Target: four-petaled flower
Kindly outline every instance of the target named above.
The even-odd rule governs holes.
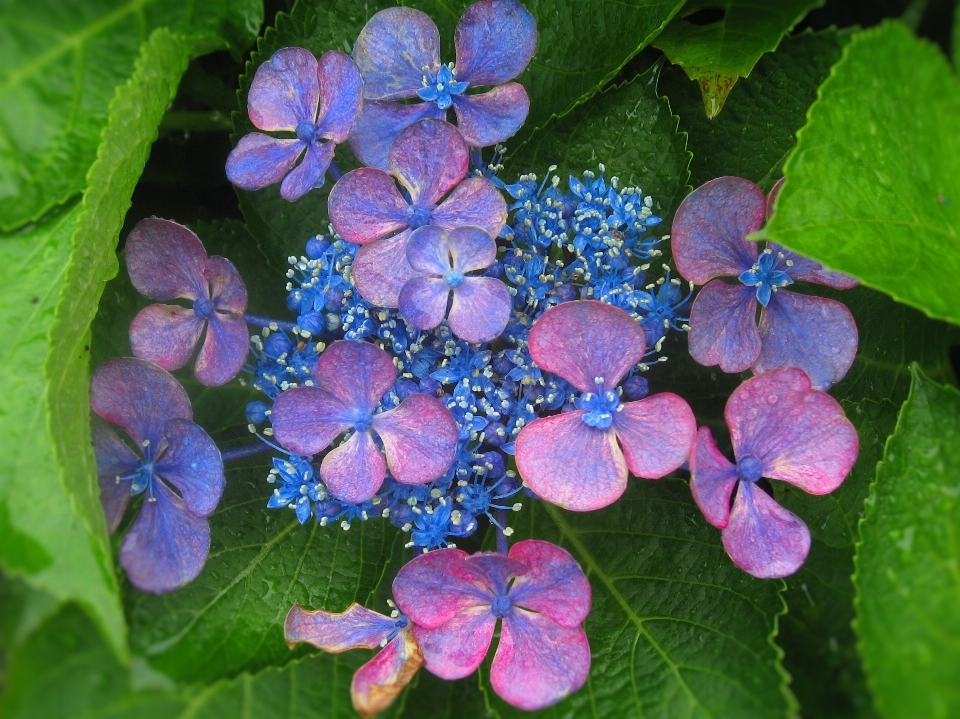
[[[214,442],[192,419],[192,410],[186,392],[170,374],[148,361],[132,358],[115,358],[102,363],[94,373],[91,386],[91,407],[105,422],[94,416],[92,430],[102,502],[110,532],[115,531],[132,495],[145,494],[140,513],[124,537],[118,557],[132,584],[143,591],[157,593],[173,591],[194,579],[203,568],[209,550],[210,534],[207,518],[217,506],[225,484],[222,459]],[[125,443],[106,422],[120,426],[137,446],[140,456]]]
[[[582,393],[574,410],[536,419],[522,428],[516,440],[515,457],[519,473],[530,489],[543,499],[571,510],[588,511],[607,506],[620,497],[627,487],[628,470],[640,478],[659,478],[680,467],[688,456],[697,429],[692,410],[683,399],[673,393],[662,393],[624,404],[616,389],[619,382],[645,355],[645,338],[642,326],[621,309],[592,300],[567,302],[549,309],[534,323],[529,336],[530,355],[540,368],[560,376]]]
[[[409,323],[420,329],[436,328],[449,313],[449,325],[453,334],[467,342],[478,343],[491,341],[503,332],[511,316],[513,301],[507,286],[497,278],[469,276],[465,273],[485,269],[495,263],[497,248],[494,240],[484,229],[464,225],[448,233],[436,226],[424,226],[412,232],[406,252],[408,262],[414,271],[423,275],[409,280],[399,294],[399,311]]]
[[[283,180],[279,193],[285,200],[295,201],[314,188],[322,186],[336,146],[346,140],[361,107],[361,75],[354,61],[342,51],[327,51],[318,62],[312,53],[302,48],[283,48],[257,69],[248,96],[248,114],[253,124],[260,130],[294,132],[297,138],[282,139],[259,133],[250,133],[242,138],[229,156],[226,165],[227,178],[243,190],[257,190]],[[306,157],[300,165],[290,171],[305,149]]]
[[[508,702],[524,710],[536,710],[555,703],[582,686],[588,675],[591,658],[589,645],[581,625],[591,609],[591,588],[578,563],[563,549],[546,541],[524,540],[512,546],[507,555],[484,552],[472,556],[458,549],[440,549],[414,558],[400,570],[392,586],[398,608],[414,623],[413,632],[424,658],[424,667],[441,678],[451,680],[465,677],[477,669],[488,652],[498,619],[502,619],[499,644],[490,671],[491,687]]]
[[[345,240],[362,245],[353,263],[353,273],[357,288],[365,300],[381,307],[398,308],[400,291],[406,282],[418,274],[408,263],[406,249],[413,230],[428,225],[434,225],[449,232],[465,224],[479,227],[495,238],[504,227],[507,213],[505,200],[489,179],[475,176],[465,179],[469,162],[469,150],[455,127],[441,120],[423,120],[405,129],[389,150],[389,168],[402,185],[404,194],[399,191],[391,175],[380,169],[370,167],[357,169],[344,175],[332,189],[328,205],[330,218],[335,229]]]
[[[151,299],[165,301],[177,298],[192,300],[192,307],[154,303],[140,311],[131,323],[129,331],[133,355],[153,362],[166,370],[176,370],[188,363],[206,325],[207,333],[194,368],[196,378],[203,384],[213,386],[225,384],[240,372],[248,354],[249,336],[244,316],[247,304],[247,290],[239,274],[230,261],[220,256],[208,256],[199,238],[187,228],[169,220],[147,219],[138,223],[128,236],[126,244],[126,264],[131,282],[140,293]]]
[[[723,546],[736,565],[751,575],[762,578],[776,578],[791,575],[803,564],[810,547],[810,533],[802,520],[778,504],[756,483],[764,477],[788,482],[811,494],[824,495],[839,487],[858,457],[858,435],[838,403],[829,395],[813,388],[807,375],[798,368],[784,368],[764,372],[744,382],[733,392],[725,408],[725,419],[731,435],[736,465],[719,452],[708,427],[700,428],[690,460],[691,488],[695,500],[709,522],[722,530]],[[736,493],[731,509],[731,497]]]
[[[395,480],[405,484],[422,484],[442,477],[454,461],[458,439],[458,428],[451,414],[436,397],[418,393],[410,395],[395,409],[375,414],[378,403],[396,383],[397,370],[389,354],[371,343],[343,340],[332,343],[321,355],[315,370],[316,386],[301,386],[282,392],[275,402],[271,415],[275,439],[285,448],[300,455],[313,455],[325,449],[341,434],[353,429],[353,435],[344,443],[327,453],[320,466],[320,477],[337,500],[359,503],[368,500],[380,489],[388,467]],[[374,441],[374,432],[383,444],[383,453]]]
[[[431,18],[421,11],[407,7],[393,7],[378,12],[367,23],[358,37],[353,54],[363,78],[363,109],[350,137],[350,145],[364,164],[387,169],[389,147],[404,127],[424,118],[444,119],[451,106],[456,113],[459,131],[469,146],[484,147],[500,143],[516,133],[526,118],[530,100],[521,84],[509,81],[521,74],[533,56],[537,42],[536,20],[517,0],[484,0],[467,7],[455,32],[456,64],[440,64],[439,33]],[[488,92],[466,95],[466,89],[493,86]],[[392,102],[414,98],[425,101],[411,104]]]
[[[819,264],[771,243],[759,254],[756,243],[746,240],[746,235],[761,228],[780,186],[774,187],[769,203],[759,188],[751,182],[737,177],[720,177],[699,187],[682,202],[675,216],[671,234],[673,256],[681,276],[703,286],[690,309],[689,352],[702,365],[719,365],[724,372],[740,372],[749,368],[756,373],[790,365],[805,370],[817,389],[825,389],[842,379],[853,362],[859,342],[855,321],[846,306],[834,300],[798,294],[783,288],[796,281],[813,282],[840,289],[854,287],[857,281],[845,275],[826,270]],[[726,276],[738,277],[740,284],[732,285],[715,278]],[[763,308],[758,327],[756,317],[758,301]]]

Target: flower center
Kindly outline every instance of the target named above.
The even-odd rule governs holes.
[[[756,287],[757,300],[762,306],[766,307],[771,299],[772,293],[783,287],[793,284],[793,279],[785,272],[778,269],[779,261],[782,257],[774,258],[771,249],[766,249],[760,256],[755,264],[748,270],[739,275],[739,280],[746,286]]]
[[[316,135],[316,128],[314,124],[305,120],[297,126],[296,131],[297,138],[302,142],[309,143],[315,139]]]
[[[462,272],[455,270],[450,270],[445,274],[444,279],[447,285],[451,289],[456,289],[464,283],[465,278]]]
[[[452,104],[452,96],[463,94],[470,83],[455,81],[456,71],[452,63],[441,66],[435,77],[425,69],[422,82],[423,86],[417,91],[417,95],[426,102],[435,102],[440,110],[447,110]]]
[[[494,616],[500,618],[505,618],[511,612],[512,604],[508,596],[504,595],[496,597],[491,606],[491,611]]]
[[[429,224],[431,216],[431,211],[429,208],[417,205],[409,205],[406,212],[408,225],[412,230]]]
[[[354,421],[354,429],[359,432],[365,432],[371,430],[373,416],[370,412],[361,411],[358,412]]]
[[[762,466],[760,461],[756,457],[748,456],[738,462],[737,467],[738,478],[743,481],[756,482],[760,480],[762,476]]]
[[[205,297],[201,297],[194,301],[193,306],[193,310],[198,317],[202,319],[206,319],[215,311],[214,303],[209,299]]]
[[[597,393],[587,392],[582,394],[575,402],[576,408],[587,411],[582,417],[583,422],[592,427],[603,430],[607,429],[612,425],[614,413],[622,408],[620,397],[615,390],[604,390],[604,378],[598,376],[595,380],[597,387]]]

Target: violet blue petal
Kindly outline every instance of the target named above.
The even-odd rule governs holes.
[[[456,128],[443,120],[424,118],[401,131],[388,152],[388,163],[391,171],[408,191],[413,205],[431,208],[465,177],[469,164],[469,149]]]
[[[412,268],[421,274],[442,277],[452,268],[449,244],[447,234],[440,228],[434,225],[427,225],[414,230],[411,234],[406,250],[407,260]]]
[[[540,613],[561,626],[570,628],[579,626],[586,618],[590,611],[592,594],[590,585],[578,563],[567,551],[552,543],[540,540],[523,540],[510,547],[508,556],[529,567],[527,573],[517,577],[510,590],[509,596],[514,605]]]
[[[735,277],[752,266],[758,258],[757,244],[744,239],[746,235],[760,229],[765,219],[766,199],[762,191],[750,181],[735,177],[721,177],[703,184],[685,198],[676,212],[671,231],[671,246],[678,271],[686,279],[702,286],[715,277],[726,276]]]
[[[344,406],[372,413],[381,399],[393,386],[397,378],[397,370],[388,353],[372,343],[359,341],[340,340],[329,345],[321,355],[314,372],[317,385],[337,396]]]
[[[132,352],[134,356],[150,361],[167,370],[175,370],[186,365],[192,356],[203,331],[205,322],[191,309],[174,305],[154,304],[146,307],[139,312],[131,323],[129,331]]]
[[[320,476],[334,497],[347,502],[362,503],[373,497],[382,485],[386,474],[386,465],[383,455],[376,446],[369,431],[357,431],[343,444],[333,449],[325,455],[320,467]]]
[[[318,77],[318,64],[314,55],[305,48],[281,48],[257,69],[247,99],[248,114],[253,124],[261,130],[272,131],[295,131],[301,122],[315,123],[320,92]]]
[[[351,695],[353,706],[362,719],[368,719],[386,710],[396,697],[410,682],[423,663],[423,656],[413,634],[413,627],[407,626],[372,659],[359,668],[354,675],[351,684]]]
[[[359,69],[351,57],[343,52],[333,50],[322,54],[318,64],[318,76],[320,88],[320,104],[316,122],[316,132],[318,137],[330,140],[337,144],[343,143],[347,138],[360,110],[362,95],[362,82]]]
[[[516,559],[497,552],[479,552],[466,559],[464,566],[469,574],[463,576],[471,581],[475,581],[492,591],[494,596],[504,596],[509,593],[511,580],[528,572],[530,567]]]
[[[151,299],[164,301],[176,298],[194,299],[207,297],[207,286],[202,274],[208,255],[198,237],[189,229],[172,221],[160,219],[147,219],[139,222],[127,237],[125,248],[127,269],[132,283],[141,294]]]
[[[295,202],[313,189],[321,187],[324,183],[326,173],[334,154],[335,144],[329,141],[325,142],[315,142],[308,143],[306,155],[303,162],[287,175],[281,184],[280,193],[281,197],[289,202]]]
[[[687,459],[692,449],[697,430],[694,415],[686,401],[672,393],[661,393],[636,401],[623,403],[622,410],[613,414],[613,427],[620,441],[628,468],[632,474],[640,478],[653,479],[660,478],[680,467]]]
[[[413,632],[423,654],[425,668],[442,679],[451,680],[464,678],[476,671],[487,654],[497,621],[489,606],[478,606],[463,609],[442,626],[433,629],[414,623]]]
[[[392,237],[362,246],[357,253],[352,266],[356,287],[363,298],[376,306],[388,308],[395,308],[399,306],[399,296],[403,286],[417,274],[409,264],[406,258],[406,250],[411,232],[406,230]]]
[[[518,76],[527,66],[535,53],[537,42],[537,28],[535,18],[517,0],[482,0],[471,5],[465,10],[456,28],[455,37],[457,80],[469,82],[473,87],[502,84]]]
[[[738,476],[736,467],[718,450],[708,427],[701,427],[698,432],[695,445],[690,458],[690,486],[694,500],[706,518],[712,525],[722,529],[727,526],[730,514],[730,499],[737,482]]]
[[[225,169],[228,180],[234,185],[244,190],[255,191],[279,182],[291,170],[307,144],[298,139],[280,139],[259,133],[250,133],[241,138],[237,145],[228,156]]]
[[[479,177],[469,177],[459,184],[453,191],[432,213],[431,223],[445,229],[448,233],[462,226],[467,225],[479,227],[495,238],[499,235],[505,224],[507,215],[507,207],[503,196],[487,178]]]
[[[794,263],[785,270],[793,280],[822,284],[837,289],[850,289],[860,284],[855,278],[840,272],[827,270],[823,265],[784,248],[774,243],[768,243],[768,248],[772,250],[774,256],[783,255],[784,262],[789,261]]]
[[[774,294],[766,308],[761,313],[759,332],[762,348],[752,367],[754,372],[759,373],[771,369],[788,366],[798,367],[808,374],[815,388],[824,390],[843,379],[855,359],[858,346],[858,331],[852,315],[845,305],[834,300],[800,294],[787,290],[781,290]]]
[[[173,591],[192,581],[202,570],[209,552],[210,536],[208,521],[189,512],[180,498],[161,481],[154,479],[151,484],[153,497],[145,496],[138,518],[124,537],[119,554],[119,560],[132,584],[142,591],[157,594]]]
[[[725,419],[730,429],[735,455],[739,461],[751,455],[760,461],[764,476],[789,482],[812,494],[826,494],[837,488],[849,472],[857,458],[859,446],[857,433],[836,400],[824,392],[812,388],[808,377],[801,369],[783,368],[762,373],[741,384],[729,398],[725,411]]]
[[[699,363],[706,366],[719,365],[724,372],[741,372],[749,368],[756,360],[761,350],[761,342],[755,319],[757,303],[755,288],[742,285],[729,285],[720,280],[712,280],[699,291],[690,310],[688,342],[690,355]]]
[[[345,240],[358,244],[366,244],[390,235],[408,226],[406,212],[408,204],[397,189],[392,177],[382,170],[368,167],[354,170],[344,175],[331,189],[328,204],[329,215],[334,228]]]
[[[405,283],[399,295],[398,304],[400,313],[407,322],[414,327],[423,330],[432,329],[440,325],[446,316],[448,303],[451,290],[443,279],[436,277],[414,277]]]
[[[458,443],[458,427],[453,417],[438,398],[416,392],[405,398],[397,408],[374,416],[372,428],[382,441],[391,473],[397,481],[406,484],[420,484],[438,479],[449,469],[454,460]]]
[[[500,336],[506,327],[513,311],[513,299],[507,287],[500,279],[488,277],[466,277],[461,285],[453,291],[453,299],[449,315],[449,325],[454,335],[469,343],[489,342]]]
[[[722,540],[724,548],[736,565],[744,571],[758,578],[782,578],[795,573],[803,563],[809,551],[811,539],[809,531],[801,519],[778,504],[753,482],[745,481],[739,483],[737,494],[727,527],[722,530]]]
[[[214,312],[208,319],[207,333],[195,364],[194,373],[198,381],[207,386],[219,386],[225,384],[235,377],[242,369],[248,354],[249,340],[248,328],[243,316],[239,314]]]
[[[245,285],[237,269],[230,261],[223,257],[214,255],[207,260],[203,273],[205,280],[209,283],[211,299],[215,308],[219,310],[242,314],[246,311],[248,298]]]
[[[400,569],[392,585],[392,594],[398,607],[415,625],[428,629],[437,629],[465,610],[480,607],[488,612],[495,596],[490,585],[490,577],[483,571],[484,565],[474,568],[467,553],[459,549],[447,548],[418,555]],[[515,566],[519,574],[524,570],[524,566],[504,556],[504,562]]]
[[[225,484],[223,463],[219,449],[209,436],[200,426],[189,420],[174,418],[167,422],[164,429],[164,437],[167,444],[166,449],[154,465],[155,473],[178,490],[187,511],[199,517],[207,517],[213,513],[219,503]]]
[[[461,273],[482,270],[494,264],[497,250],[496,243],[492,236],[484,229],[474,226],[461,226],[450,231],[448,235],[448,244],[453,268]]]
[[[594,300],[582,300],[563,303],[547,310],[534,324],[530,331],[529,344],[531,357],[544,370],[560,376],[582,392],[597,392],[596,378],[603,378],[605,389],[613,390],[629,370],[641,361],[645,352],[645,337],[641,325],[621,309]]]
[[[499,85],[484,93],[473,95],[457,95],[452,98],[458,121],[457,127],[464,139],[471,147],[487,147],[504,141],[514,135],[524,123],[529,111],[529,98],[523,86],[514,82]]]
[[[100,497],[105,513],[108,530],[112,534],[118,526],[131,496],[130,486],[128,482],[117,481],[119,477],[132,473],[138,467],[140,459],[134,451],[123,442],[107,422],[94,415],[91,419],[92,438],[96,457]]]
[[[447,111],[439,109],[434,102],[419,102],[408,104],[398,104],[390,101],[364,100],[360,114],[349,136],[349,143],[355,154],[364,164],[384,170],[389,170],[388,151],[400,132],[417,121],[428,118],[444,119]]]
[[[536,419],[523,427],[516,440],[515,455],[518,471],[526,485],[541,499],[573,511],[591,511],[611,504],[623,494],[627,485],[628,473],[626,463],[613,431],[596,429],[583,422],[584,410],[575,410],[565,413]]]
[[[333,613],[322,610],[309,611],[296,603],[288,612],[284,625],[284,637],[291,648],[302,642],[306,642],[323,651],[335,654],[354,649],[378,649],[383,641],[389,638],[396,629],[396,619],[378,613],[368,609],[357,603],[353,603],[342,613]]]
[[[352,427],[355,420],[355,410],[329,391],[316,387],[298,387],[281,392],[271,410],[271,419],[275,440],[284,448],[304,456],[313,455],[323,450],[338,436]]]
[[[144,439],[159,447],[165,423],[172,418],[192,419],[192,409],[186,392],[173,376],[153,363],[141,359],[124,357],[111,359],[102,363],[93,374],[90,393],[92,409],[97,415],[123,429],[137,445],[142,445]]]
[[[537,710],[554,704],[582,687],[589,674],[591,654],[587,637],[581,627],[563,627],[542,614],[533,613],[514,607],[503,622],[499,644],[491,668],[490,681],[495,692],[510,704],[527,711]]]
[[[440,65],[439,32],[431,18],[424,12],[408,7],[392,7],[375,13],[361,30],[354,47],[353,56],[362,74],[364,98],[372,100],[391,100],[413,98],[422,85],[423,68],[427,67],[429,72],[436,73]]]

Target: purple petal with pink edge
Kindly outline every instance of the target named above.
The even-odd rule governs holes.
[[[376,13],[361,30],[354,47],[353,56],[362,74],[364,99],[373,100],[405,99],[415,97],[422,84],[424,66],[435,74],[440,65],[439,32],[431,18],[424,12],[408,7],[391,7]]]
[[[330,140],[337,144],[344,143],[360,111],[362,96],[362,82],[359,68],[350,56],[342,52],[333,50],[324,53],[319,60],[318,75],[320,87],[320,107],[317,115],[316,130],[319,137]]]
[[[570,628],[579,626],[586,618],[591,608],[591,587],[578,563],[567,551],[552,543],[539,540],[525,540],[511,546],[508,556],[529,567],[527,573],[516,578],[509,595],[513,604],[542,614],[561,626]]]
[[[407,230],[392,237],[365,245],[359,249],[352,265],[356,288],[364,299],[378,307],[393,308],[399,307],[399,295],[404,285],[418,274],[406,260],[406,250],[411,232]]]
[[[621,443],[627,465],[631,473],[639,478],[654,479],[659,478],[679,468],[687,459],[692,449],[697,430],[694,415],[686,401],[673,393],[660,393],[638,401],[624,403],[621,410],[613,415],[613,427]]]
[[[274,131],[294,131],[301,122],[315,123],[320,92],[318,77],[318,64],[314,55],[306,49],[293,47],[280,49],[257,69],[247,99],[248,114],[253,124],[261,130]]]
[[[407,322],[414,327],[423,330],[432,329],[438,326],[445,319],[451,290],[443,279],[435,277],[414,277],[404,284],[398,299],[399,312]]]
[[[367,431],[358,431],[353,434],[347,442],[333,449],[325,455],[320,467],[320,475],[334,497],[347,502],[362,503],[373,497],[382,485],[386,474],[386,463],[382,454],[373,441],[371,433]]]
[[[690,311],[688,342],[690,355],[699,363],[706,366],[719,365],[724,372],[741,372],[749,368],[756,360],[761,350],[761,342],[755,319],[757,303],[755,288],[742,285],[729,285],[720,280],[712,280],[698,292]]]
[[[145,497],[138,517],[123,539],[119,555],[119,560],[132,584],[142,591],[157,594],[173,591],[192,581],[202,570],[209,552],[210,536],[208,521],[189,512],[181,499],[160,481],[155,480],[151,483],[153,496]]]
[[[762,373],[739,386],[730,397],[725,410],[725,418],[730,429],[735,453],[739,460],[751,455],[760,461],[764,476],[789,482],[812,494],[826,494],[837,488],[849,472],[857,458],[859,446],[857,433],[837,401],[824,392],[812,388],[808,377],[801,369],[785,368]]]
[[[775,204],[786,178],[781,177],[769,192],[767,196],[766,207],[766,220],[769,221],[773,216],[775,209]]]
[[[736,467],[718,450],[708,427],[701,427],[698,432],[695,445],[690,458],[690,485],[693,498],[709,523],[721,529],[727,526],[730,514],[730,500],[738,478]]]
[[[486,177],[469,177],[459,184],[454,190],[431,214],[431,223],[440,227],[449,232],[466,225],[479,227],[495,238],[499,235],[505,224],[507,215],[506,203],[502,195]]]
[[[523,427],[516,440],[515,455],[518,471],[527,486],[542,499],[572,511],[590,511],[609,505],[618,499],[626,489],[628,476],[626,463],[613,431],[596,429],[583,423],[583,410],[575,410],[557,415],[536,419]]]
[[[719,276],[737,276],[755,263],[758,256],[757,244],[744,239],[746,235],[760,229],[765,219],[766,200],[761,190],[750,181],[735,177],[721,177],[704,184],[685,198],[676,212],[671,231],[671,246],[678,271],[685,278],[700,286]]]
[[[462,285],[453,291],[453,299],[449,315],[449,325],[454,335],[469,343],[478,343],[491,341],[500,336],[506,327],[512,314],[513,306],[513,299],[506,285],[499,279],[487,277],[466,277]]]
[[[786,577],[796,572],[803,563],[809,551],[811,539],[809,531],[801,519],[778,504],[754,483],[746,481],[739,483],[737,494],[727,527],[722,530],[722,541],[725,550],[737,566],[752,576],[765,579]]]
[[[554,704],[580,688],[586,682],[591,662],[591,652],[585,632],[578,626],[569,628],[558,625],[545,615],[532,613],[515,607],[503,621],[499,645],[492,664],[490,679],[494,691],[510,704],[526,711],[537,710]]]
[[[104,419],[120,427],[140,446],[146,439],[155,445],[159,445],[166,422],[173,418],[192,419],[192,411],[189,399],[184,389],[171,374],[150,362],[140,359],[123,357],[107,360],[96,369],[91,380],[91,407],[95,413]]]
[[[469,164],[469,150],[460,133],[453,125],[438,119],[424,119],[413,124],[401,131],[388,152],[388,163],[391,171],[409,192],[412,204],[431,208],[451,189],[465,177]]]
[[[287,175],[281,184],[280,193],[281,197],[289,202],[294,202],[315,188],[319,188],[324,184],[325,174],[334,155],[335,143],[329,142],[312,142],[307,145],[307,151],[303,162]]]
[[[411,234],[406,249],[406,257],[411,267],[419,273],[443,277],[452,267],[449,245],[447,235],[441,228],[433,225],[427,225],[414,230]]]
[[[397,377],[397,369],[387,352],[372,343],[359,341],[341,340],[329,345],[321,355],[314,372],[317,385],[336,396],[344,406],[372,413],[380,399],[393,387]]]
[[[542,369],[560,376],[582,392],[597,392],[595,378],[603,377],[606,389],[614,389],[624,375],[642,359],[645,351],[645,337],[642,327],[623,310],[597,301],[583,300],[563,303],[548,310],[534,323],[529,336],[529,345],[532,358]]]
[[[458,428],[455,420],[439,399],[425,394],[415,393],[404,399],[397,408],[374,416],[372,427],[382,441],[391,473],[397,481],[406,484],[420,484],[440,478],[451,466],[455,457],[458,440]]]
[[[783,255],[783,262],[790,262],[794,263],[785,270],[789,276],[795,280],[816,283],[826,285],[836,289],[850,289],[859,285],[859,281],[850,276],[840,272],[825,269],[821,264],[786,249],[774,243],[768,243],[767,247],[777,256]]]
[[[259,133],[251,133],[241,138],[237,145],[228,156],[225,169],[228,180],[234,185],[244,190],[255,191],[279,182],[292,168],[303,151],[306,144],[298,139],[278,139]]]
[[[92,438],[96,457],[100,497],[105,513],[108,529],[111,534],[116,530],[131,497],[130,483],[118,481],[119,477],[132,473],[139,466],[140,459],[118,436],[108,423],[94,415],[91,419]]]
[[[322,610],[308,611],[296,603],[288,612],[284,625],[284,637],[291,648],[302,642],[306,642],[326,652],[335,654],[354,649],[377,649],[397,628],[397,620],[380,614],[354,602],[342,613],[333,613]]]
[[[484,93],[473,95],[459,95],[452,98],[458,121],[457,127],[464,139],[471,147],[487,147],[504,141],[515,134],[523,124],[529,112],[529,98],[525,89],[518,83],[511,82],[503,85],[499,85]]]
[[[132,284],[141,294],[151,299],[164,301],[180,297],[194,300],[201,297],[207,297],[207,287],[203,275],[203,270],[207,261],[207,254],[198,237],[187,228],[172,221],[160,219],[148,219],[140,221],[127,237],[125,248],[126,252],[126,264]]]
[[[242,314],[246,311],[248,298],[245,285],[237,269],[230,261],[223,257],[215,255],[208,259],[203,272],[204,277],[210,287],[210,296],[216,309]]]
[[[242,369],[248,355],[249,343],[249,334],[247,325],[243,316],[239,314],[214,312],[208,319],[207,333],[202,347],[198,355],[194,370],[195,377],[203,384],[209,386],[221,386],[237,376]]]
[[[759,332],[762,348],[752,368],[755,374],[779,367],[796,366],[808,373],[815,388],[824,390],[843,379],[855,359],[858,346],[858,332],[853,316],[845,305],[834,300],[804,295],[785,290],[781,290],[774,294],[766,308],[761,313]]]
[[[471,5],[465,10],[457,26],[455,34],[457,81],[468,81],[474,87],[502,84],[518,76],[527,67],[535,52],[538,38],[536,20],[522,5],[514,0],[482,0]]]
[[[488,606],[478,606],[464,609],[440,627],[431,629],[414,623],[413,632],[423,654],[425,668],[442,679],[451,680],[464,678],[476,671],[487,654],[497,621]]]
[[[382,170],[367,167],[354,170],[344,175],[331,189],[328,204],[330,218],[335,230],[347,241],[363,245],[387,236],[407,226],[407,203],[398,190],[392,177]]]
[[[177,489],[187,510],[193,514],[202,517],[210,516],[217,507],[225,485],[224,467],[220,452],[214,442],[201,427],[189,420],[173,418],[167,422],[164,429],[164,437],[167,443],[166,449],[155,464],[155,473]]]
[[[440,110],[435,103],[419,102],[401,105],[390,101],[366,100],[362,106],[360,114],[349,135],[349,143],[355,154],[364,164],[389,171],[388,151],[400,132],[415,122],[426,118],[445,119],[447,110]]]
[[[494,596],[505,596],[509,591],[511,580],[528,572],[529,568],[524,564],[513,558],[496,552],[479,552],[467,558],[465,565],[474,577],[493,592]]]
[[[353,426],[355,410],[329,391],[316,387],[298,387],[283,391],[276,399],[271,412],[271,420],[275,440],[284,448],[304,456],[316,454],[326,448],[338,436]]]
[[[359,668],[351,681],[351,697],[354,708],[363,719],[368,719],[386,710],[395,698],[410,682],[423,663],[423,656],[414,638],[412,628],[407,626],[372,659]]]
[[[495,240],[486,230],[475,226],[462,226],[449,231],[448,242],[453,268],[463,273],[485,269],[495,263],[497,249]]]
[[[167,370],[174,370],[184,366],[192,357],[203,330],[205,321],[197,316],[192,309],[171,305],[155,304],[147,307],[139,312],[131,323],[129,330],[132,353],[137,357],[150,361]]]

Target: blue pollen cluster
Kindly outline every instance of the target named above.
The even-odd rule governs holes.
[[[756,287],[756,294],[758,302],[765,307],[769,304],[772,294],[780,288],[791,285],[794,281],[788,273],[793,261],[785,259],[784,253],[779,253],[775,258],[771,249],[765,249],[760,255],[756,263],[748,270],[741,273],[738,278],[742,284],[751,287]],[[780,269],[781,265],[785,269]]]

